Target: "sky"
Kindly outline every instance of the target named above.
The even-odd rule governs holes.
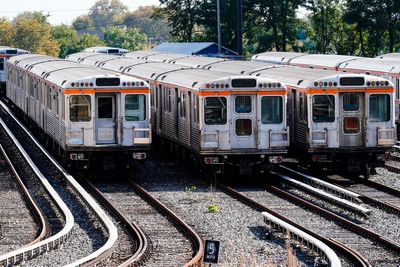
[[[97,0],[1,0],[0,17],[6,17],[11,20],[19,13],[26,11],[42,11],[46,14],[50,15],[48,18],[49,22],[54,25],[64,24],[71,25],[73,20],[80,15],[87,14],[89,10]],[[129,11],[136,10],[139,6],[154,5],[159,5],[159,0],[119,0],[128,6]]]

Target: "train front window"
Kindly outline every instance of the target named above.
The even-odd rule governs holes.
[[[282,97],[278,96],[265,96],[261,98],[261,122],[264,124],[277,124],[282,123],[283,119],[283,102]]]
[[[360,101],[359,94],[349,93],[345,93],[343,96],[343,110],[346,111],[358,111],[360,108],[360,106],[359,99]]]
[[[369,98],[369,113],[370,121],[375,122],[385,122],[390,120],[390,95],[386,94],[371,94]]]
[[[235,99],[235,109],[236,113],[251,113],[252,109],[252,104],[251,97],[249,96],[236,96]]]
[[[204,110],[205,124],[210,125],[222,125],[226,124],[227,120],[227,101],[225,97],[206,97],[204,103]]]
[[[252,135],[252,120],[250,119],[237,119],[235,123],[235,131],[237,136],[248,136]]]
[[[0,71],[3,71],[4,69],[4,58],[0,58]]]
[[[141,94],[136,94],[138,95],[126,95],[125,100],[125,120],[128,121],[141,121],[145,120],[146,116],[146,112],[145,95]]]
[[[313,122],[320,123],[327,123],[334,122],[335,120],[335,99],[333,95],[315,95],[314,97],[313,95],[312,106],[312,112]]]
[[[90,121],[91,119],[91,97],[87,95],[75,95],[70,97],[70,120],[73,122],[81,122]]]

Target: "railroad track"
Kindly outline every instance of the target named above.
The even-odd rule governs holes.
[[[284,220],[320,240],[337,251],[351,262],[357,266],[390,266],[396,266],[400,259],[398,253],[400,248],[399,245],[388,240],[383,240],[381,236],[371,231],[367,231],[358,225],[332,213],[274,186],[270,185],[266,187],[267,191],[260,191],[259,188],[254,189],[244,188],[241,193],[234,189],[223,185],[219,185],[221,189],[242,201],[242,202],[252,206],[261,211],[266,211]],[[306,207],[307,211],[298,207]],[[377,242],[381,243],[378,246]]]
[[[117,216],[118,224],[124,226],[126,232],[130,232],[134,240],[135,247],[129,255],[126,250],[126,240],[119,240],[118,250],[112,254],[118,258],[107,263],[107,266],[120,266],[118,265],[128,266],[133,264],[137,265],[154,266],[200,266],[203,253],[203,243],[199,236],[184,222],[170,210],[147,192],[137,184],[130,179],[129,182],[123,181],[102,183],[98,182],[91,183],[86,180],[85,184],[90,187],[90,191],[96,194],[96,197]],[[100,179],[93,178],[94,181],[99,181]]]
[[[1,234],[0,255],[19,248],[19,247],[32,245],[37,243],[50,235],[50,228],[44,214],[24,184],[16,169],[1,145],[0,146],[0,187],[2,190],[2,197],[0,200],[0,216]]]
[[[24,181],[28,188],[33,187],[34,196],[40,207],[47,210],[47,216],[52,232],[51,236],[35,244],[19,249],[15,255],[5,254],[0,256],[0,263],[9,266],[25,261],[21,266],[64,265],[76,266],[88,263],[97,263],[110,258],[117,236],[116,229],[114,225],[90,196],[43,148],[11,113],[1,101],[0,118],[0,141],[13,162],[18,162],[18,172],[21,177],[26,177],[28,181]],[[38,184],[44,185],[40,188],[34,186]],[[63,250],[57,249],[63,243]]]

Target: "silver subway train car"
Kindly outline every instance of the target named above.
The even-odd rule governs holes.
[[[166,56],[159,54],[147,57],[150,59],[156,57],[161,60],[165,57],[170,64],[197,67],[234,74],[244,74],[261,77],[276,79],[286,84],[288,88],[288,123],[290,130],[290,148],[291,154],[297,156],[301,161],[310,162],[314,165],[326,169],[337,169],[341,167],[346,171],[357,175],[363,173],[367,178],[375,166],[382,166],[395,140],[394,133],[394,101],[395,97],[392,83],[385,79],[367,75],[353,74],[344,74],[333,71],[288,66],[281,63],[290,60],[290,56],[297,58],[293,53],[280,57],[275,53],[271,63],[209,59],[204,60],[196,56],[179,57],[175,55],[176,59],[171,60],[171,56]],[[278,65],[273,62],[278,59],[282,62]],[[334,63],[331,68],[335,69]],[[128,56],[136,53],[129,53]],[[302,57],[298,55],[298,60]],[[354,62],[351,58],[349,62]]]
[[[148,81],[152,88],[151,103],[154,133],[158,135],[168,147],[181,154],[190,156],[196,164],[211,165],[215,167],[232,166],[246,172],[256,169],[269,169],[275,164],[282,163],[282,157],[287,153],[289,137],[286,121],[286,110],[287,92],[285,84],[273,79],[244,75],[232,75],[222,72],[191,68],[159,62],[147,62],[140,58],[122,58],[108,59],[104,62],[97,62],[94,56],[89,56],[90,60],[82,59],[82,53],[78,56],[72,55],[68,59],[76,59],[85,64],[94,64],[103,68],[116,71]]]
[[[113,72],[79,64],[69,61],[41,55],[30,54],[12,57],[7,63],[7,97],[18,112],[40,133],[44,140],[58,155],[64,161],[82,168],[90,168],[98,163],[105,169],[112,169],[118,167],[130,167],[134,161],[145,159],[151,143],[150,108],[150,89],[148,84],[142,80]]]
[[[5,70],[6,64],[10,57],[22,54],[27,54],[30,52],[29,51],[21,49],[9,47],[7,46],[0,46],[0,96],[4,97],[6,94],[6,74]]]

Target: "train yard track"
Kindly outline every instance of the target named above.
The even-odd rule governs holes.
[[[200,266],[203,253],[203,243],[199,236],[184,222],[170,210],[133,181],[128,182],[121,180],[113,182],[109,182],[116,179],[110,178],[108,182],[99,182],[100,179],[93,178],[94,183],[86,182],[84,183],[90,187],[90,191],[95,193],[96,197],[105,205],[117,216],[114,220],[118,220],[118,225],[123,225],[125,232],[129,232],[134,245],[130,250],[126,248],[126,238],[119,239],[118,249],[113,254],[116,259],[112,258],[107,264],[107,266],[128,266],[133,264],[144,266]],[[119,232],[124,231],[119,228]]]
[[[0,222],[1,230],[0,255],[19,248],[20,247],[37,243],[50,235],[50,230],[49,225],[42,211],[38,206],[17,172],[15,167],[0,144],[0,187],[2,190],[2,198],[0,198]]]
[[[398,253],[399,249],[398,244],[391,241],[380,240],[382,237],[357,225],[318,206],[291,194],[275,186],[267,186],[265,191],[260,191],[259,188],[241,188],[239,193],[239,191],[224,185],[220,185],[222,189],[245,203],[251,205],[261,211],[266,211],[274,214],[301,229],[332,247],[347,258],[353,264],[364,266],[372,265],[373,266],[395,266],[399,260]],[[344,265],[350,264],[347,261]],[[307,210],[303,209],[304,206]]]
[[[115,227],[94,201],[68,173],[60,166],[56,162],[8,111],[3,104],[0,113],[0,140],[11,160],[18,165],[18,173],[25,178],[24,182],[41,208],[45,213],[52,232],[51,236],[35,244],[20,248],[12,255],[8,253],[0,256],[1,263],[8,266],[18,263],[22,266],[57,265],[65,265],[76,266],[90,263],[94,264],[110,257],[117,236]]]

